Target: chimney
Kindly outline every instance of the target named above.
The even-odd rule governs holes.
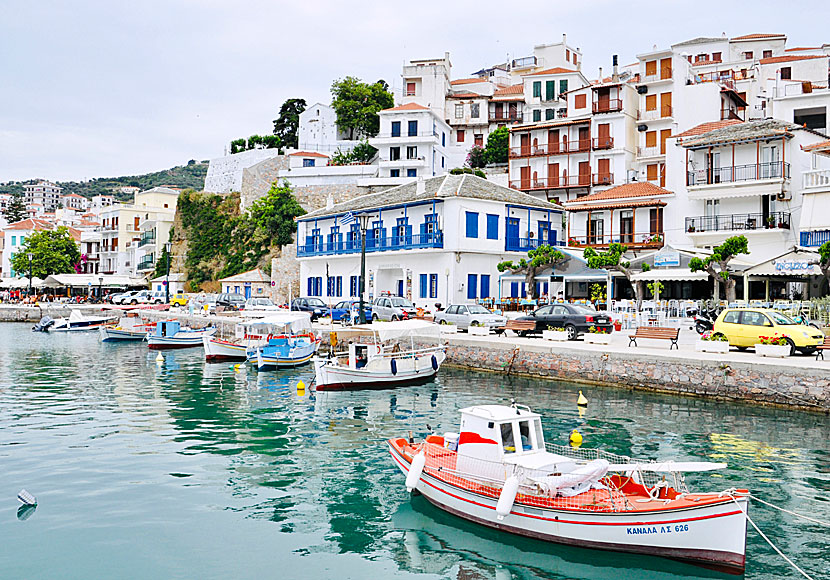
[[[603,75],[602,68],[600,65],[599,70],[599,75],[598,82],[602,82]]]
[[[612,77],[612,81],[617,83],[620,79],[618,71],[618,55],[613,55],[612,58],[613,70]]]
[[[424,177],[418,177],[417,181],[416,182],[416,193],[417,195],[421,195],[425,193],[425,182],[423,178]]]
[[[562,37],[562,41],[563,45],[567,43],[567,37],[566,33],[563,33]]]

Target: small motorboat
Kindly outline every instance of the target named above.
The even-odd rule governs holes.
[[[59,331],[89,331],[96,330],[100,327],[110,323],[116,320],[117,316],[88,316],[83,314],[77,309],[73,309],[68,318],[60,318],[56,319],[52,330]]]
[[[407,490],[416,490],[437,507],[465,519],[508,532],[562,544],[667,557],[741,573],[745,566],[748,491],[733,489],[710,493],[693,493],[687,488],[682,474],[726,468],[726,464],[703,462],[652,462],[593,450],[545,444],[540,416],[522,405],[478,405],[461,410],[460,432],[429,436],[418,444],[410,437],[387,440],[392,457],[405,476]]]
[[[309,313],[303,312],[289,312],[272,315],[258,322],[248,323],[248,327],[252,329],[251,336],[265,336],[264,342],[251,346],[248,351],[248,361],[255,365],[258,370],[298,367],[309,363],[319,348],[321,341],[313,332]]]
[[[42,332],[47,333],[51,327],[55,324],[55,320],[48,316],[43,316],[41,320],[32,327],[32,331],[37,332]]]
[[[204,336],[203,341],[206,362],[238,361],[247,361],[249,352],[254,350],[258,346],[266,343],[269,331],[269,327],[260,321],[255,322],[246,322],[237,324],[235,328],[235,335],[233,340],[226,340],[213,336]]]
[[[155,324],[149,324],[142,321],[138,314],[130,312],[119,319],[117,323],[99,327],[100,338],[102,342],[131,341],[142,341],[146,339],[149,333],[155,328]]]
[[[163,349],[173,349],[195,347],[203,345],[203,338],[207,336],[213,336],[217,330],[215,327],[208,327],[200,329],[193,329],[186,327],[182,327],[178,320],[165,320],[156,322],[155,332],[148,335],[147,339],[149,348],[154,350]]]
[[[371,325],[353,327],[352,331],[358,337],[349,343],[347,352],[335,353],[326,357],[315,358],[315,389],[321,390],[378,389],[425,383],[433,379],[445,359],[444,347],[440,343],[440,328],[433,323],[417,320],[387,323],[376,322]],[[434,337],[438,345],[433,347],[416,348],[413,341],[416,336],[423,338]],[[408,348],[400,348],[408,337],[410,341]]]

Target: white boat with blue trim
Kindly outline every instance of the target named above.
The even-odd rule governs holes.
[[[122,316],[116,324],[111,324],[99,327],[100,338],[102,342],[144,341],[150,332],[154,331],[155,327],[155,323],[147,323],[140,318],[137,313],[129,312]]]
[[[217,330],[215,327],[208,327],[200,329],[193,329],[186,327],[182,327],[178,320],[165,320],[156,322],[155,332],[147,337],[149,348],[154,350],[188,348],[202,346],[204,337],[208,336],[213,336]]]
[[[55,319],[54,324],[51,329],[57,332],[67,332],[90,331],[97,330],[104,325],[109,324],[116,320],[118,316],[90,316],[82,314],[79,309],[72,309],[69,317]]]
[[[248,348],[247,359],[260,371],[269,369],[292,368],[308,364],[316,353],[321,343],[320,338],[314,334],[311,324],[309,312],[286,312],[271,315],[259,321],[245,323],[245,333],[257,342]]]

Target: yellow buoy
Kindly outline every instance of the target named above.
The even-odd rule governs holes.
[[[305,383],[301,380],[300,380],[297,385],[297,392],[298,396],[304,396],[306,388],[306,387]]]
[[[238,363],[234,365],[233,368],[235,372],[239,372],[240,370],[240,363],[239,365]]]
[[[577,405],[582,406],[587,406],[588,402],[587,398],[583,395],[582,391],[580,389],[579,394],[577,401]]]
[[[583,437],[575,428],[571,433],[569,437],[569,443],[574,447],[578,447],[583,443]]]

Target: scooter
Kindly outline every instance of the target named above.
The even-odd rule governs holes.
[[[696,331],[701,335],[705,333],[713,330],[715,321],[719,313],[716,308],[707,309],[703,308],[694,317],[694,323]]]

